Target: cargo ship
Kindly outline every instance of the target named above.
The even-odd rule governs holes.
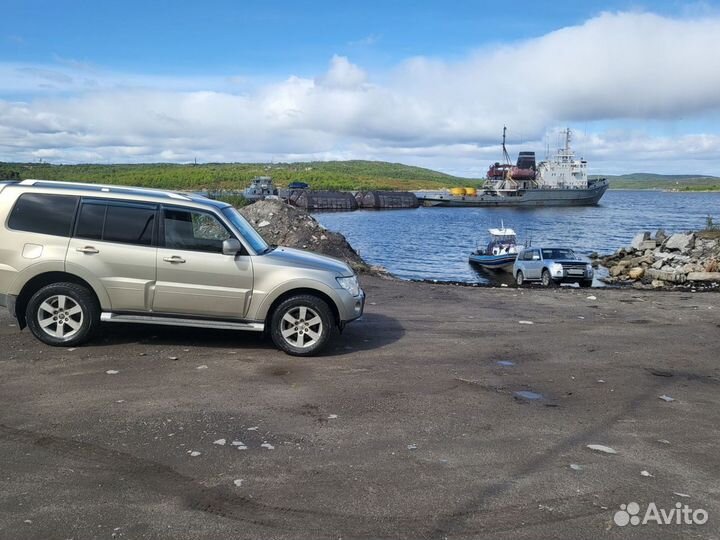
[[[565,144],[551,158],[536,164],[535,152],[525,151],[519,153],[516,164],[512,166],[506,147],[506,128],[504,128],[502,147],[504,163],[497,162],[489,168],[486,181],[481,188],[467,188],[457,187],[449,190],[416,192],[416,196],[423,206],[457,207],[534,206],[588,206],[597,205],[609,186],[606,178],[592,179],[588,177],[587,161],[583,159],[576,159],[571,147],[572,132],[569,128],[564,131]]]

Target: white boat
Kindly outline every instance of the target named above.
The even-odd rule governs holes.
[[[503,227],[499,228],[492,228],[488,229],[490,240],[485,248],[479,248],[469,255],[469,262],[482,267],[486,269],[510,271],[515,261],[518,251],[517,240],[516,233],[512,229]]]

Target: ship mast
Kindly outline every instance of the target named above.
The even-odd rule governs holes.
[[[572,136],[570,128],[566,128],[565,147],[565,151],[566,155],[569,155],[570,151],[570,145]]]
[[[503,156],[507,165],[511,165],[511,163],[509,155],[506,148],[506,131],[507,129],[505,125],[503,128],[503,137],[502,144]]]

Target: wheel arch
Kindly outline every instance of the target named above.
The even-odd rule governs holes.
[[[314,296],[326,302],[333,315],[336,325],[340,325],[340,316],[338,308],[334,300],[327,294],[317,289],[306,287],[298,287],[284,292],[275,298],[270,305],[267,311],[264,319],[266,329],[269,329],[272,316],[279,305],[284,301],[294,296],[303,295],[309,295]]]
[[[28,281],[23,287],[17,297],[14,314],[18,322],[18,326],[22,329],[27,326],[26,315],[26,311],[27,305],[30,299],[37,291],[46,286],[55,283],[72,283],[83,286],[88,289],[100,306],[100,301],[96,292],[92,286],[85,280],[73,274],[60,271],[50,271],[35,276]]]

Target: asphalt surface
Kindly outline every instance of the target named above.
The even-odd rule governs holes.
[[[74,350],[46,348],[4,314],[0,318],[0,539],[162,538],[185,539],[224,538],[273,539],[321,538],[720,538],[720,371],[719,356],[720,294],[600,290],[481,289],[364,279],[368,300],[366,315],[333,341],[325,356],[307,359],[290,358],[253,334],[109,324],[92,343]],[[650,502],[668,512],[678,503],[708,512],[704,525],[615,525],[613,515],[631,501],[639,503],[641,518]],[[593,443],[613,448],[616,455],[588,449]]]

